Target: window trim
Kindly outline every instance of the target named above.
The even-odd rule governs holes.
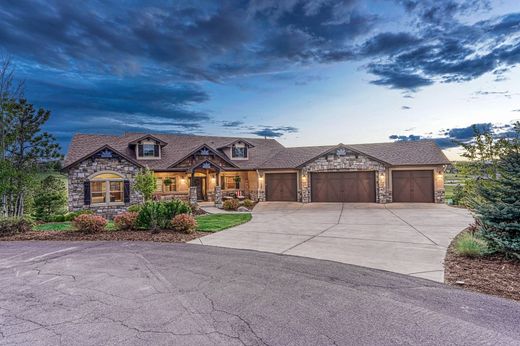
[[[93,174],[89,177],[90,189],[90,200],[92,206],[105,206],[124,205],[124,198],[125,200],[124,191],[125,190],[124,183],[125,177],[119,173],[112,171],[101,171]],[[92,183],[95,182],[101,182],[105,184],[105,195],[104,197],[105,201],[100,203],[95,203],[93,197],[93,192]],[[110,196],[111,192],[110,183],[113,182],[120,182],[121,190],[116,191],[121,194],[121,201],[114,202],[110,202]],[[120,178],[95,178],[104,174],[113,174],[118,176]],[[94,192],[99,194],[101,192]]]
[[[161,159],[161,154],[162,156],[161,150],[162,152],[160,143],[154,141],[141,141],[136,144],[136,148],[135,152],[136,156],[137,159],[146,160],[156,160]],[[144,146],[146,145],[150,145],[154,147],[154,155],[152,156],[145,156],[144,153]],[[142,147],[143,155],[140,155],[140,147]],[[158,156],[155,156],[155,155],[156,150],[158,154]]]
[[[237,145],[237,143],[236,143],[231,146],[231,158],[234,159],[248,159],[249,152],[246,144],[244,143],[241,144],[243,145]],[[235,153],[235,149],[238,149],[236,148],[240,148],[244,150],[245,155],[243,156],[236,156]]]

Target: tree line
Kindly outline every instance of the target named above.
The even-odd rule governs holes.
[[[25,214],[27,203],[37,185],[36,174],[41,165],[61,158],[60,149],[54,136],[47,132],[42,130],[43,125],[47,122],[50,116],[50,112],[42,108],[36,109],[24,96],[24,83],[15,79],[14,68],[9,58],[2,58],[0,62],[0,217],[21,217]]]

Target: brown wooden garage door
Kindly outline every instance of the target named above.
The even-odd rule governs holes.
[[[411,202],[434,203],[434,192],[433,171],[429,170],[409,170],[405,171],[392,171],[392,184],[393,202]]]
[[[375,172],[332,172],[330,173],[311,173],[311,202],[376,202],[375,183]]]
[[[270,173],[266,175],[266,201],[297,201],[297,177],[296,173]]]

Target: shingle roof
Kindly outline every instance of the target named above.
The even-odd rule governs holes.
[[[249,160],[230,160],[240,169],[274,169],[297,168],[307,162],[324,154],[337,147],[337,145],[321,146],[293,147],[286,148],[274,139],[250,138],[243,139],[255,146],[249,149]],[[408,165],[427,165],[448,164],[449,160],[433,141],[425,140],[423,141],[379,143],[346,145],[344,146],[393,166]],[[189,154],[204,144],[215,150],[242,138],[235,137],[200,136],[167,134],[152,134],[158,139],[168,144],[162,148],[162,159],[141,161],[153,170],[166,170],[173,164]],[[142,133],[128,133],[122,136],[77,134],[73,138],[64,162],[64,168],[86,157],[107,144],[111,147],[131,159],[135,159],[135,151],[129,147],[129,143],[146,135]]]
[[[382,162],[392,166],[421,165],[426,165],[449,164],[450,162],[439,147],[433,141],[427,140],[407,142],[396,142],[346,145],[315,146],[286,148],[278,152],[260,166],[264,169],[296,168],[330,151],[339,146],[345,147],[369,156]]]
[[[275,153],[266,161],[259,168],[268,169],[296,168],[304,163],[325,153],[337,146],[329,145],[331,146],[320,146],[298,147],[293,147],[285,148]]]
[[[347,145],[352,148],[394,166],[407,165],[426,165],[449,164],[450,162],[443,152],[433,140],[421,140],[417,141],[380,143],[362,144]]]
[[[164,170],[179,160],[188,155],[203,144],[205,144],[215,150],[242,138],[234,137],[196,136],[192,135],[158,134],[153,133],[153,136],[167,143],[162,149],[161,160],[138,160],[153,170]],[[148,135],[143,133],[127,133],[121,136],[82,134],[77,134],[73,137],[67,154],[64,161],[64,168],[95,151],[104,145],[108,145],[130,158],[135,158],[135,154],[134,150],[130,148],[128,144],[133,141],[146,135]],[[243,138],[254,146],[248,150],[249,160],[230,160],[241,169],[256,169],[276,152],[284,148],[280,143],[273,139],[253,138]]]

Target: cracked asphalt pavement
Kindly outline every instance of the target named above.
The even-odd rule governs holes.
[[[517,302],[464,291],[423,279],[350,265],[313,259],[241,250],[194,245],[128,242],[0,242],[0,345],[35,345],[276,345],[372,345],[376,344],[467,345],[520,345],[520,306]]]

